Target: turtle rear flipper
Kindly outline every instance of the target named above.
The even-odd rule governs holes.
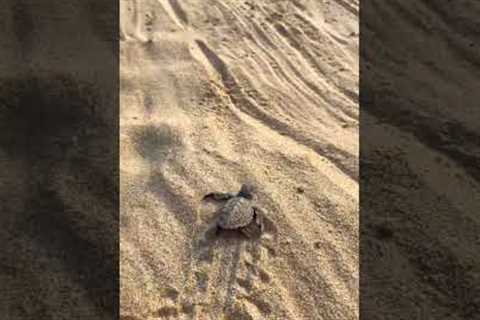
[[[263,221],[260,215],[257,215],[255,212],[254,217],[250,223],[246,226],[242,228],[240,228],[240,230],[246,237],[251,239],[260,237],[264,230],[264,226]]]

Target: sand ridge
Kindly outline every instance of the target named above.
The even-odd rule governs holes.
[[[143,1],[121,1],[121,138],[121,263],[121,312],[124,319],[355,319],[358,314],[358,3],[353,1],[221,1],[175,0]],[[256,183],[260,189],[259,204],[266,211],[268,222],[266,235],[258,241],[243,241],[235,236],[205,241],[205,233],[214,219],[215,205],[202,203],[200,197],[211,191],[236,191],[246,179]]]

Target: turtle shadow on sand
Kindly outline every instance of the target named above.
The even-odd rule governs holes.
[[[221,230],[219,233],[217,227],[217,222],[221,213],[217,213],[214,217],[211,218],[206,227],[200,230],[199,230],[197,239],[196,244],[197,249],[203,250],[207,250],[211,251],[215,247],[230,247],[235,246],[240,243],[258,241],[261,237],[253,238],[249,238],[244,235],[241,231],[237,230]]]
[[[260,236],[253,238],[246,237],[241,231],[237,230],[222,230],[218,231],[217,225],[215,221],[209,225],[203,233],[203,238],[204,242],[208,242],[221,241],[227,244],[229,243],[233,243],[233,241],[250,242],[260,239]],[[219,216],[218,214],[216,221]]]

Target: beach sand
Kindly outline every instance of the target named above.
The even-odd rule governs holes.
[[[126,319],[358,319],[358,237],[359,217],[358,154],[359,150],[358,105],[358,1],[271,1],[167,0],[149,1],[121,0],[120,156],[121,202],[120,230],[121,314]],[[248,241],[235,236],[210,238],[205,235],[214,222],[217,205],[201,202],[202,196],[211,191],[236,192],[246,180],[259,187],[258,203],[264,210],[267,218],[266,231],[261,239]]]

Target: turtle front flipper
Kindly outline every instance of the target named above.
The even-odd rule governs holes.
[[[211,199],[217,201],[225,201],[230,199],[234,197],[236,195],[232,193],[231,193],[211,192],[213,193],[209,193],[203,197],[203,200],[206,200]]]

